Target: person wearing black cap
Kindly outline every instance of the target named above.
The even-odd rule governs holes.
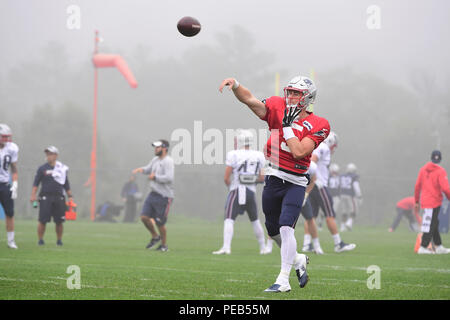
[[[418,254],[446,254],[450,253],[450,249],[443,247],[439,231],[439,223],[438,216],[443,198],[442,193],[445,193],[447,199],[450,199],[450,187],[445,169],[438,165],[442,158],[440,150],[434,150],[431,155],[431,161],[424,165],[419,172],[415,187],[415,209],[418,211],[421,206],[424,210],[421,230],[423,234],[420,249],[419,247]],[[436,248],[435,253],[427,248],[432,238]]]
[[[169,141],[161,139],[152,143],[154,148],[155,156],[147,166],[134,169],[133,174],[139,173],[148,174],[150,192],[144,203],[141,215],[141,220],[152,235],[152,237],[146,248],[151,248],[161,241],[161,245],[156,250],[164,252],[168,251],[167,240],[167,230],[165,226],[170,206],[173,200],[174,194],[173,188],[174,172],[174,160],[168,155]],[[159,231],[159,235],[155,229],[155,222]]]
[[[50,146],[44,150],[47,158],[47,163],[39,167],[35,176],[30,200],[33,204],[37,199],[37,191],[40,184],[41,186],[39,197],[39,208],[38,229],[37,231],[39,240],[37,244],[41,246],[45,244],[43,239],[47,223],[50,222],[52,217],[55,223],[55,227],[57,238],[57,245],[62,247],[63,223],[65,220],[66,204],[64,194],[64,190],[69,198],[69,202],[73,201],[68,176],[68,167],[57,160],[59,153],[58,149],[54,146]]]

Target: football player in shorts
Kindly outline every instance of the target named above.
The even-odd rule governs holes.
[[[12,249],[18,249],[18,248],[15,242],[14,229],[14,201],[17,197],[18,193],[18,174],[17,165],[19,148],[12,140],[12,130],[5,124],[0,124],[0,203],[5,211],[6,220],[7,246]]]
[[[362,195],[360,187],[359,178],[357,171],[356,165],[352,163],[349,163],[346,168],[346,172],[340,176],[340,187],[341,199],[338,207],[338,211],[342,218],[341,221],[341,231],[351,231],[353,226],[354,218],[355,220],[359,207],[362,203]]]
[[[265,164],[265,158],[263,153],[259,151],[249,149],[253,139],[252,131],[246,130],[241,130],[237,136],[238,149],[227,152],[224,182],[230,188],[225,207],[225,215],[223,237],[223,246],[218,251],[214,251],[213,254],[231,254],[231,245],[234,229],[234,223],[238,215],[243,214],[247,212],[259,245],[260,254],[266,254],[264,232],[258,217],[256,198],[256,184],[264,181],[263,169]]]
[[[313,210],[314,217],[318,217],[319,209],[323,210],[326,220],[327,226],[332,236],[334,243],[334,251],[339,253],[341,252],[353,250],[356,246],[355,244],[348,244],[341,240],[336,221],[336,214],[333,207],[333,201],[330,193],[328,189],[329,167],[331,159],[331,153],[337,146],[337,137],[335,133],[331,132],[324,142],[316,149],[314,151],[312,155],[312,159],[317,165],[317,172],[316,187],[311,192],[310,196],[309,196]]]
[[[153,247],[159,242],[161,243],[157,250],[163,252],[168,251],[167,240],[167,231],[166,224],[170,207],[174,196],[173,184],[174,176],[174,160],[168,155],[169,141],[161,139],[152,143],[154,148],[155,156],[147,166],[134,169],[133,174],[139,173],[148,174],[150,192],[144,203],[141,215],[141,220],[150,233],[152,237],[146,248],[149,249]],[[156,232],[155,223],[158,228],[159,234]]]
[[[317,227],[315,221],[311,204],[309,199],[309,195],[315,186],[317,165],[312,161],[308,170],[310,177],[311,183],[306,187],[305,197],[301,213],[305,220],[304,223],[304,228],[305,232],[304,237],[303,247],[302,252],[313,252],[317,254],[324,254],[320,244]]]
[[[249,107],[256,116],[267,123],[271,134],[265,148],[265,155],[269,165],[265,171],[265,184],[262,196],[262,205],[265,216],[265,225],[269,236],[280,246],[281,262],[281,270],[275,281],[265,292],[287,292],[291,290],[289,278],[292,267],[296,270],[297,276],[301,289],[308,283],[308,277],[306,269],[309,259],[306,255],[297,253],[297,243],[294,233],[296,224],[303,204],[306,187],[309,181],[308,170],[312,151],[320,145],[330,132],[330,127],[327,120],[307,111],[308,105],[315,100],[316,92],[316,87],[311,79],[301,76],[297,76],[291,80],[284,89],[284,97],[273,96],[262,101],[258,99],[246,88],[233,78],[223,79],[218,91],[222,92],[224,87],[228,86],[238,100]]]
[[[34,179],[30,201],[33,202],[37,200],[37,192],[39,185],[41,186],[39,194],[39,208],[38,227],[37,231],[38,235],[38,245],[45,245],[44,238],[46,224],[50,222],[52,218],[55,224],[55,229],[57,237],[57,246],[62,246],[63,224],[65,221],[66,203],[64,194],[64,190],[69,198],[69,202],[73,202],[73,198],[68,177],[68,167],[57,160],[60,151],[54,146],[49,146],[44,151],[48,162],[39,167]]]

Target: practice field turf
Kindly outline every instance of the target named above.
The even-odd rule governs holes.
[[[290,273],[292,292],[273,294],[262,292],[274,282],[280,267],[279,249],[275,246],[272,254],[261,256],[248,217],[239,217],[236,223],[231,255],[219,256],[210,254],[222,245],[222,221],[212,222],[172,214],[168,224],[169,240],[169,251],[165,253],[144,249],[149,240],[149,235],[142,224],[96,223],[85,221],[70,221],[65,223],[64,247],[57,247],[53,223],[48,225],[43,248],[37,246],[36,221],[16,220],[16,239],[19,249],[15,251],[7,248],[4,221],[0,221],[0,299],[187,299],[191,300],[226,299],[444,299],[450,299],[450,255],[417,255],[413,251],[416,235],[402,227],[394,233],[388,233],[386,228],[356,227],[355,231],[340,233],[346,242],[354,242],[358,245],[355,251],[337,254],[333,252],[333,243],[327,229],[320,231],[321,244],[326,254],[322,256],[311,254],[308,269],[311,281],[302,290],[298,285],[295,272]],[[369,290],[367,286],[367,266],[376,265],[381,268],[381,289]],[[81,271],[81,289],[67,289],[67,279],[70,275],[65,272],[70,265],[78,265]],[[298,225],[296,233],[299,246],[303,240],[303,229]],[[450,246],[450,234],[442,234],[444,245]]]

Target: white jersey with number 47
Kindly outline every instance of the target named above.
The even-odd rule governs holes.
[[[0,149],[0,183],[9,183],[10,181],[10,172],[9,170],[11,163],[16,163],[18,160],[18,155],[19,149],[18,147],[15,143],[11,142],[7,142],[4,146],[4,147]]]
[[[317,162],[317,170],[316,179],[319,180],[320,184],[326,187],[328,187],[329,174],[329,167],[331,160],[331,154],[330,149],[327,144],[323,143],[322,143],[313,151],[313,155],[316,155],[318,159]]]
[[[241,183],[241,179],[243,180],[248,177],[250,182],[252,177],[256,176],[257,179],[261,169],[265,166],[265,157],[263,153],[259,151],[246,149],[239,149],[237,150],[233,150],[227,153],[226,161],[226,165],[233,168],[233,177],[230,186],[230,191],[237,189],[240,185],[244,185],[252,191],[256,192],[256,183],[251,183],[245,184]]]

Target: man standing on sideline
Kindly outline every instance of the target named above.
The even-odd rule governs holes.
[[[69,199],[69,202],[73,201],[73,196],[70,187],[68,176],[68,167],[57,160],[59,153],[58,149],[54,146],[50,146],[44,150],[47,158],[47,163],[39,167],[35,176],[30,201],[32,202],[37,201],[37,191],[40,184],[41,186],[39,197],[39,208],[38,227],[37,231],[39,240],[38,245],[44,245],[44,235],[47,223],[50,222],[52,217],[55,224],[55,228],[57,237],[57,245],[62,247],[63,223],[65,221],[66,203],[64,195],[64,189]]]
[[[263,170],[265,163],[264,154],[259,151],[249,149],[253,139],[252,131],[247,130],[243,130],[238,133],[237,138],[238,149],[227,152],[224,181],[230,191],[227,198],[225,209],[223,244],[222,248],[212,254],[230,254],[235,221],[238,215],[242,214],[246,211],[251,222],[256,237],[259,244],[260,254],[266,254],[264,232],[258,217],[258,213],[256,201],[256,184],[264,181],[264,175]]]
[[[442,193],[445,193],[447,199],[450,199],[450,189],[446,171],[439,164],[442,158],[440,150],[434,150],[431,155],[431,162],[426,163],[420,170],[416,181],[415,190],[415,210],[419,210],[421,206],[424,211],[421,230],[423,234],[420,248],[417,253],[420,254],[431,254],[435,253],[427,248],[432,238],[436,248],[435,252],[438,254],[446,254],[450,253],[450,249],[443,247],[439,231],[439,221],[438,216],[443,198]]]
[[[135,181],[137,177],[133,174],[129,177],[129,181],[123,186],[121,193],[121,197],[125,203],[125,212],[123,222],[134,222],[137,208],[137,200],[136,196],[138,192],[138,187]]]
[[[165,226],[170,206],[173,200],[174,194],[173,188],[174,172],[174,161],[168,154],[169,142],[162,139],[152,143],[155,152],[155,156],[147,166],[134,169],[133,174],[139,173],[148,174],[150,192],[144,203],[141,215],[141,220],[153,237],[145,248],[150,249],[160,241],[161,243],[157,250],[164,252],[168,251],[167,240],[167,231]],[[159,231],[159,235],[155,229],[155,222]]]
[[[294,234],[296,223],[299,217],[305,194],[305,190],[309,180],[307,172],[310,162],[310,156],[312,152],[329,134],[330,127],[327,120],[307,111],[308,105],[313,102],[316,96],[316,87],[310,78],[298,76],[292,79],[284,89],[284,97],[273,96],[261,101],[254,96],[249,90],[233,78],[223,79],[218,91],[222,92],[224,87],[228,86],[238,100],[249,107],[254,114],[267,123],[271,134],[265,148],[265,155],[269,165],[265,173],[265,185],[263,190],[262,201],[263,211],[266,218],[265,224],[269,235],[280,247],[281,259],[281,270],[274,284],[267,288],[264,292],[287,292],[291,290],[289,278],[292,267],[296,270],[297,276],[301,289],[308,283],[306,268],[309,258],[303,254],[297,253],[297,242]]]
[[[17,197],[18,189],[18,174],[17,165],[19,148],[16,144],[12,142],[12,133],[10,128],[5,124],[0,124],[0,203],[3,207],[6,219],[7,243],[8,247],[12,249],[18,249],[14,237],[14,201]]]

